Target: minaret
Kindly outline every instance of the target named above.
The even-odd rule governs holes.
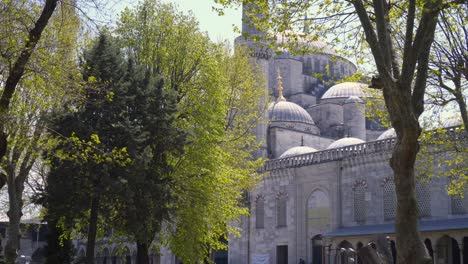
[[[263,116],[262,120],[257,121],[255,128],[253,129],[258,143],[260,143],[260,148],[253,153],[254,158],[262,158],[266,159],[268,157],[267,144],[267,137],[269,113],[268,114],[269,88],[268,76],[269,74],[269,62],[273,53],[265,42],[253,40],[252,36],[261,36],[261,32],[248,22],[250,15],[256,9],[251,7],[254,4],[249,4],[243,1],[243,8],[242,35],[235,39],[235,46],[245,47],[252,58],[251,62],[256,64],[260,69],[264,78],[265,85],[262,90],[263,90],[262,96],[258,99],[260,103],[259,111]],[[249,216],[244,216],[238,224],[238,226],[241,230],[241,238],[231,237],[229,240],[229,263],[250,263],[251,257],[250,255],[252,246],[250,242],[251,236],[251,222]],[[267,3],[268,0],[261,0]]]
[[[265,79],[265,83],[263,96],[259,98],[261,107],[262,108],[258,110],[263,112],[263,120],[258,122],[254,130],[257,140],[261,145],[259,150],[255,151],[254,156],[256,158],[261,158],[259,157],[268,158],[267,146],[268,112],[267,105],[269,97],[269,83],[268,79],[269,73],[269,63],[272,56],[273,52],[263,40],[257,41],[256,42],[252,36],[262,36],[262,32],[249,22],[249,19],[255,16],[261,16],[258,14],[255,4],[243,3],[242,20],[242,35],[236,38],[235,42],[236,46],[242,46],[248,49],[248,53],[252,58],[252,62],[258,65]],[[262,0],[266,4],[268,0]]]
[[[260,14],[257,5],[253,3],[243,3],[242,10],[242,35],[235,39],[235,44],[238,46],[246,46],[249,50],[249,54],[253,57],[259,59],[268,60],[272,57],[273,53],[269,46],[262,38],[264,35],[251,21],[255,22],[257,20],[261,18],[262,14]],[[267,0],[260,0],[266,2],[263,4],[267,4]]]
[[[261,33],[255,26],[250,23],[250,18],[256,15],[253,13],[257,13],[255,9],[258,8],[252,3],[243,3],[242,14],[242,32],[243,34],[254,35],[261,35]],[[254,14],[252,16],[249,14]]]

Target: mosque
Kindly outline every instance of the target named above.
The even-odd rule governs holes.
[[[356,66],[348,60],[337,55],[332,48],[324,42],[303,40],[301,44],[316,49],[310,54],[294,55],[285,50],[279,55],[275,55],[261,43],[240,36],[235,43],[250,48],[252,57],[264,73],[266,81],[264,102],[273,97],[265,114],[265,121],[257,125],[255,132],[263,147],[254,155],[268,159],[264,169],[264,176],[247,198],[251,215],[242,218],[238,225],[241,229],[241,237],[229,238],[227,256],[224,251],[215,258],[215,263],[244,264],[292,264],[296,263],[319,264],[344,264],[360,262],[355,253],[358,249],[382,236],[387,240],[396,255],[394,225],[396,206],[395,184],[389,163],[396,136],[394,130],[386,128],[367,116],[372,110],[366,102],[376,101],[375,94],[364,82],[339,82],[344,78],[353,75],[357,70]],[[468,196],[448,196],[446,189],[449,180],[446,176],[417,181],[416,189],[420,218],[419,227],[427,249],[435,264],[468,264]],[[97,263],[135,263],[135,244],[126,243],[120,257],[106,246],[98,250]],[[181,263],[167,248],[161,254],[151,253],[150,263]],[[461,133],[457,128],[458,120],[448,120],[443,127],[454,134]],[[84,256],[85,245],[84,241],[74,241],[78,256]],[[244,22],[242,28],[243,33],[258,34],[256,30]],[[277,41],[286,41],[283,37],[278,36]],[[444,168],[437,168],[432,172],[437,176],[437,171]],[[244,6],[244,21],[246,21],[246,11]]]
[[[339,80],[354,74],[357,70],[355,65],[346,59],[339,56],[324,42],[305,42],[300,44],[318,48],[316,52],[304,55],[292,55],[286,50],[280,55],[275,55],[258,42],[240,36],[235,42],[250,48],[252,56],[263,71],[267,80],[264,100],[274,97],[265,114],[265,122],[257,125],[256,135],[263,148],[255,155],[269,159],[265,166],[263,178],[249,195],[250,216],[243,218],[239,223],[242,236],[238,238],[232,237],[229,241],[228,264],[301,263],[323,264],[328,263],[359,263],[355,251],[383,235],[396,255],[394,227],[396,204],[395,186],[389,162],[396,135],[393,129],[389,129],[368,118],[370,109],[366,102],[376,100],[367,84],[356,82],[339,82]],[[437,264],[453,264],[468,263],[468,199],[447,194],[448,177],[433,177],[416,183],[416,192],[420,215],[420,230],[429,254]],[[254,34],[259,33],[244,22],[242,27],[243,33]],[[445,129],[458,133],[456,127],[460,123],[446,122]],[[246,21],[246,11],[244,6],[244,21]],[[437,176],[437,168],[433,173]]]

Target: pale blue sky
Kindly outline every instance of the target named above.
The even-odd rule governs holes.
[[[239,34],[234,32],[233,25],[240,27],[241,25],[241,11],[239,7],[238,10],[232,9],[227,10],[223,16],[219,16],[215,11],[211,11],[214,4],[214,0],[166,0],[163,2],[172,2],[179,6],[181,11],[187,12],[191,10],[200,23],[200,27],[202,31],[207,31],[212,40],[228,39],[232,41]]]
[[[240,28],[241,22],[241,8],[236,9],[232,8],[225,10],[225,14],[223,16],[219,16],[212,8],[214,5],[214,0],[160,0],[163,2],[170,2],[175,4],[179,10],[185,13],[191,11],[200,23],[200,29],[207,32],[213,41],[223,40],[225,39],[232,42],[239,34],[234,32],[234,25]],[[138,0],[127,0],[119,1],[114,0],[115,4],[110,8],[112,13],[111,16],[113,20],[117,19],[121,11],[126,6],[131,8],[139,2]]]

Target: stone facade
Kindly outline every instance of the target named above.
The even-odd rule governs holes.
[[[353,74],[357,69],[351,62],[339,57],[325,43],[318,43],[323,49],[319,52],[294,57],[286,51],[282,54],[263,57],[253,56],[266,73],[268,84],[265,90],[272,102],[268,114],[268,122],[257,128],[257,137],[266,144],[261,156],[269,159],[264,169],[264,176],[249,196],[250,216],[242,218],[238,225],[242,230],[242,237],[229,239],[229,264],[298,263],[302,260],[306,263],[346,263],[350,257],[355,257],[355,250],[382,236],[395,248],[394,222],[396,207],[395,187],[389,161],[395,141],[395,133],[367,118],[365,101],[370,100],[380,103],[364,83],[347,83],[335,84],[338,80]],[[468,198],[447,195],[447,178],[433,177],[429,180],[419,175],[416,191],[420,215],[420,228],[422,236],[434,263],[468,263]],[[235,42],[255,49],[255,42],[240,38]],[[438,176],[438,169],[434,167],[433,175]],[[465,137],[461,133],[457,139]]]

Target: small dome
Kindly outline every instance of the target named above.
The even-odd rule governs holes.
[[[351,96],[343,102],[346,104],[349,103],[364,103],[364,101],[360,98],[357,96]]]
[[[462,125],[463,123],[461,116],[453,116],[444,120],[442,124],[443,128],[458,126]]]
[[[300,106],[294,103],[285,101],[277,101],[279,102],[272,103],[269,108],[269,120],[275,122],[300,122],[308,124],[314,125],[314,121],[307,111]]]
[[[359,144],[364,143],[366,142],[362,140],[361,139],[349,137],[350,138],[343,138],[335,141],[327,147],[327,149],[331,149],[340,148],[347,146]]]
[[[371,93],[370,92],[367,84],[360,83],[354,82],[345,82],[343,83],[337,84],[333,86],[326,91],[321,98],[323,99],[340,98],[348,98],[353,96],[362,98],[365,97],[371,97]]]
[[[279,158],[284,158],[292,156],[296,156],[298,155],[310,153],[318,151],[317,150],[313,148],[305,146],[298,146],[289,149],[282,154],[281,154]]]
[[[377,139],[377,140],[381,140],[385,139],[394,138],[397,136],[395,131],[394,128],[391,128],[387,130],[380,135]]]

